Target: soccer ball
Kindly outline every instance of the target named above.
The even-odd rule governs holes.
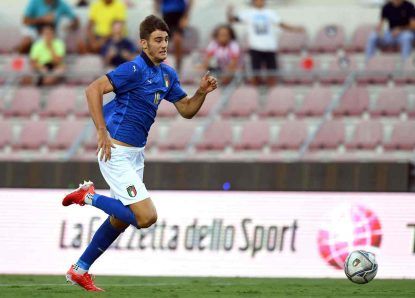
[[[347,258],[345,262],[344,267],[345,273],[349,280],[355,283],[364,284],[370,282],[376,275],[378,269],[378,265],[376,261],[375,256],[373,253],[362,250],[358,250],[350,253]]]

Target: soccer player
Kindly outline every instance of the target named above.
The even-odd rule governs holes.
[[[149,130],[154,121],[159,103],[163,98],[174,104],[181,116],[188,119],[192,118],[202,106],[207,94],[217,88],[217,80],[207,73],[202,78],[198,89],[191,98],[181,88],[176,71],[162,62],[166,59],[169,36],[169,28],[163,20],[151,14],[140,25],[140,42],[143,52],[133,60],[120,65],[119,67],[91,83],[86,90],[89,111],[97,129],[98,143],[97,152],[100,171],[110,187],[112,198],[95,193],[93,182],[85,182],[77,189],[64,198],[62,203],[65,207],[74,204],[95,206],[110,215],[96,232],[92,240],[76,264],[72,265],[66,275],[67,281],[80,286],[89,291],[103,291],[94,284],[88,269],[130,224],[138,229],[149,227],[157,221],[157,213],[149,194],[143,182],[144,158],[143,152]],[[113,90],[116,95],[114,99],[102,108],[103,95]]]

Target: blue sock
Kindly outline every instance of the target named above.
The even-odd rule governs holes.
[[[106,213],[111,216],[111,215],[124,222],[134,226],[137,228],[140,228],[137,222],[134,214],[129,207],[123,205],[120,201],[113,198],[107,197],[102,195],[94,194],[92,201],[92,205],[100,209]]]
[[[83,270],[88,271],[90,267],[117,238],[125,230],[119,230],[112,226],[110,222],[110,217],[108,217],[96,232],[87,248],[86,249],[76,264]]]

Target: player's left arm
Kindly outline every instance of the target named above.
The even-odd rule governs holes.
[[[211,92],[217,88],[217,79],[209,75],[208,71],[201,79],[199,87],[193,96],[189,98],[188,96],[187,96],[180,100],[174,103],[175,106],[181,116],[187,119],[190,119],[197,114],[203,103],[207,95],[207,94]]]

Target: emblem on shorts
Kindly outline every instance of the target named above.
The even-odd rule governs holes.
[[[134,185],[131,185],[126,188],[128,189],[126,189],[130,197],[134,197],[138,194],[137,193],[136,189]]]

